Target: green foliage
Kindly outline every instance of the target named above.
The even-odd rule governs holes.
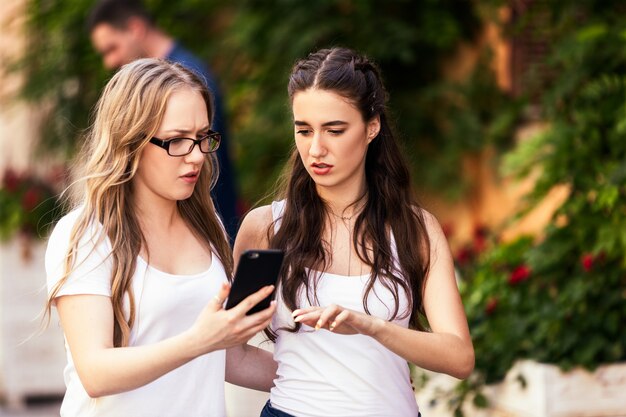
[[[375,59],[382,69],[390,95],[390,108],[420,186],[431,189],[446,190],[449,195],[458,196],[464,189],[464,182],[459,169],[461,157],[465,152],[479,150],[487,144],[497,142],[506,146],[516,119],[511,113],[508,118],[501,112],[495,117],[493,107],[512,109],[516,106],[497,88],[488,65],[481,65],[467,82],[451,83],[443,78],[441,67],[461,43],[471,43],[482,24],[473,2],[435,1],[342,1],[330,0],[311,2],[284,0],[275,2],[241,1],[236,11],[222,51],[236,51],[231,54],[227,72],[231,107],[235,116],[236,151],[243,194],[256,198],[271,188],[292,146],[293,136],[286,87],[289,71],[296,60],[319,48],[340,45],[352,47]]]
[[[467,178],[459,177],[461,159],[468,154],[478,153],[489,145],[500,152],[509,150],[512,144],[513,132],[522,120],[522,111],[526,99],[513,97],[500,90],[495,81],[495,75],[490,66],[493,58],[488,50],[481,58],[467,80],[455,83],[441,82],[425,87],[416,100],[419,109],[421,126],[417,127],[418,135],[414,144],[420,163],[415,165],[416,177],[428,187],[439,187],[438,192],[445,196],[453,198],[462,197],[468,185]]]
[[[391,97],[390,107],[420,186],[438,190],[443,189],[456,196],[463,192],[465,179],[459,174],[460,158],[467,151],[473,151],[491,143],[506,145],[511,139],[510,131],[516,122],[516,106],[497,88],[487,65],[480,65],[468,82],[450,83],[444,79],[441,68],[461,44],[470,44],[481,29],[481,12],[474,2],[457,2],[453,0],[387,1],[322,0],[313,2],[243,0],[181,1],[146,0],[146,5],[155,16],[158,25],[178,39],[212,65],[224,89],[231,126],[231,146],[235,156],[239,183],[245,201],[254,202],[271,189],[292,146],[293,137],[286,91],[287,77],[295,60],[318,48],[339,45],[355,48],[371,56],[382,68]],[[41,142],[48,153],[52,149],[68,156],[73,156],[80,133],[89,125],[89,112],[110,73],[104,70],[90,43],[84,24],[91,0],[57,2],[28,0],[27,30],[30,44],[21,60],[10,65],[26,74],[22,97],[32,102],[45,103],[50,112],[42,129]],[[507,109],[511,112],[494,112],[494,108]]]
[[[92,2],[87,0],[74,0],[70,2],[33,1],[27,3],[27,21],[28,45],[19,61],[10,64],[13,70],[23,71],[26,79],[21,91],[21,97],[34,103],[45,103],[49,111],[41,130],[42,150],[48,151],[53,150],[69,156],[74,153],[74,145],[81,130],[87,126],[89,110],[96,100],[100,89],[103,85],[105,74],[98,59],[91,50],[88,37],[83,29],[87,6]]]
[[[49,111],[41,129],[41,151],[49,152],[54,151],[69,157],[75,153],[80,135],[89,124],[89,114],[105,83],[111,74],[103,68],[100,57],[93,50],[85,24],[89,9],[93,4],[93,0],[73,0],[65,2],[53,1],[27,0],[26,26],[28,46],[20,58],[8,64],[10,70],[24,72],[25,81],[20,93],[20,98],[36,103],[44,103]],[[215,5],[199,1],[172,2],[153,0],[147,0],[147,7],[157,11],[158,21],[173,29],[178,37],[182,39],[202,56],[207,57],[210,51],[208,39],[211,35],[211,20]],[[181,8],[178,3],[186,3]]]
[[[470,266],[475,273],[464,283],[462,289],[475,348],[477,374],[487,383],[499,382],[517,359],[527,358],[558,365],[565,370],[578,366],[592,369],[602,364],[626,360],[626,334],[623,327],[626,322],[626,215],[626,43],[624,14],[607,11],[591,1],[553,8],[551,17],[553,46],[548,63],[556,76],[543,86],[541,92],[543,119],[549,124],[542,133],[523,143],[506,157],[507,170],[522,177],[538,169],[540,174],[536,186],[528,196],[527,207],[532,208],[557,186],[566,187],[568,195],[539,239],[526,237],[506,244],[496,245],[479,257],[477,263]],[[459,388],[461,398],[481,389],[479,385]]]

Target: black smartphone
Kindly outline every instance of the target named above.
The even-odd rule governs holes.
[[[282,265],[284,253],[282,250],[270,249],[256,249],[245,251],[240,257],[228,299],[226,304],[225,309],[229,309],[235,306],[248,296],[254,293],[263,287],[270,285],[276,286]],[[249,315],[268,308],[275,294],[275,289],[271,294],[249,310],[246,314]]]

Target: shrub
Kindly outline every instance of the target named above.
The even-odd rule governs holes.
[[[58,193],[55,187],[58,183],[57,179],[48,180],[38,177],[29,172],[18,173],[12,169],[6,169],[3,175],[3,181],[0,190],[0,230],[0,240],[6,240],[18,233],[28,237],[45,237],[49,228],[60,213],[60,207],[57,197]]]
[[[516,360],[525,358],[558,365],[564,370],[579,366],[592,369],[599,365],[626,360],[626,332],[622,329],[626,319],[626,120],[626,21],[624,14],[600,8],[596,2],[588,1],[553,8],[551,24],[554,43],[547,63],[557,76],[541,89],[542,118],[549,125],[543,132],[523,142],[507,156],[505,166],[508,172],[521,177],[538,172],[536,186],[526,199],[526,209],[532,209],[557,186],[567,189],[567,197],[554,214],[551,221],[539,236],[520,238],[512,242],[496,244],[468,266],[475,274],[465,276],[462,290],[476,352],[476,374],[471,382],[460,385],[457,393],[464,399],[473,398],[483,383],[499,382]],[[456,401],[457,412],[462,408],[462,402]]]

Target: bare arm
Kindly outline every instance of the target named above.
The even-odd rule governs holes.
[[[113,347],[113,311],[110,298],[96,295],[70,295],[58,297],[56,303],[61,323],[80,379],[88,394],[92,397],[114,394],[134,389],[151,382],[170,371],[205,353],[245,343],[256,333],[267,326],[275,309],[274,305],[266,310],[246,317],[245,312],[265,297],[273,290],[270,286],[252,295],[234,308],[227,311],[214,299],[209,302],[191,328],[180,334],[151,345],[127,347]],[[228,296],[229,285],[224,285],[218,297],[224,299]]]
[[[226,381],[244,387],[268,392],[273,385],[273,381],[276,377],[276,371],[277,365],[269,351],[245,344],[231,348],[227,351],[226,366]],[[264,249],[268,247],[267,236],[267,230],[272,220],[270,206],[264,206],[251,211],[244,219],[238,232],[234,247],[234,258],[237,263],[243,252],[249,249]]]
[[[226,381],[230,383],[244,387],[261,391],[269,392],[274,384],[273,382],[276,377],[276,373],[277,365],[273,358],[272,353],[261,348],[245,344],[227,349],[226,364]]]
[[[422,368],[445,373],[458,378],[465,378],[472,372],[474,365],[474,352],[465,314],[455,279],[453,262],[446,239],[438,223],[433,216],[426,214],[426,223],[431,242],[431,266],[427,279],[424,292],[424,306],[432,332],[425,332],[404,328],[385,320],[334,305],[323,308],[313,307],[294,311],[295,320],[319,328],[325,328],[338,333],[352,334],[359,333],[371,336],[393,352]]]

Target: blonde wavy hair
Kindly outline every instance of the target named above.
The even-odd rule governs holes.
[[[80,216],[71,233],[69,248],[64,261],[64,275],[51,291],[45,307],[48,319],[55,298],[76,266],[79,242],[92,225],[99,223],[102,227],[95,246],[106,238],[110,239],[112,263],[111,297],[114,314],[114,347],[127,346],[136,311],[131,282],[136,266],[136,261],[142,247],[147,247],[135,212],[131,204],[132,180],[136,174],[142,149],[147,146],[151,137],[155,135],[161,123],[168,99],[174,92],[185,88],[199,92],[206,104],[209,122],[214,114],[211,94],[200,77],[180,64],[149,58],[135,61],[122,67],[107,84],[95,108],[92,124],[86,135],[86,139],[73,168],[73,179],[67,194],[70,208],[81,208]],[[191,197],[177,202],[181,216],[209,250],[214,250],[224,266],[228,279],[232,277],[233,259],[224,229],[217,215],[210,194],[218,175],[218,169],[215,154],[207,154],[208,169],[203,169]],[[124,313],[124,300],[128,296],[128,317]]]

